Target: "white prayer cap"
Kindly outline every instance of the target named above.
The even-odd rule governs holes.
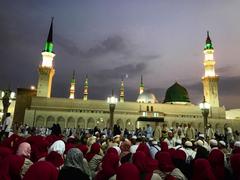
[[[221,145],[226,147],[226,143],[225,142],[221,140],[220,142],[219,140],[219,144],[221,144]]]
[[[182,144],[182,143],[181,139],[177,139],[176,142],[176,144]]]
[[[135,136],[132,136],[132,139],[137,139],[137,136],[133,135]]]
[[[199,138],[200,137],[204,138],[204,134],[199,134]]]
[[[153,146],[154,145],[157,145],[159,143],[156,141],[152,141]]]
[[[240,141],[236,141],[234,144],[234,147],[236,147],[240,148]]]
[[[209,141],[211,146],[217,146],[218,144],[218,142],[214,139],[212,139]]]
[[[185,144],[185,146],[190,147],[194,146],[193,145],[191,141],[186,141]]]
[[[199,146],[203,146],[203,144],[204,144],[202,140],[197,140],[195,143],[195,145]]]

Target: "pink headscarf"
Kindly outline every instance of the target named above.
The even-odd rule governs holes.
[[[18,151],[17,149],[16,155],[23,156],[27,158],[30,158],[31,152],[31,145],[29,143],[25,142],[21,143],[18,147]]]
[[[211,151],[209,155],[208,159],[212,168],[214,174],[218,180],[223,180],[225,179],[224,174],[224,155],[222,151],[218,149],[215,149]]]

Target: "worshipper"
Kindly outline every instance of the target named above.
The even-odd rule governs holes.
[[[217,149],[212,149],[208,157],[208,159],[213,171],[214,176],[215,174],[216,179],[220,180],[231,179],[231,175],[229,171],[223,166],[225,166],[224,159],[224,154],[221,150]]]
[[[206,137],[207,135],[206,139],[211,139],[215,138],[214,135],[215,133],[210,123],[209,125],[208,123],[206,131]]]
[[[198,146],[196,153],[195,160],[200,158],[204,159],[208,159],[209,151],[203,146],[199,147]]]
[[[159,122],[157,122],[155,128],[153,138],[158,142],[159,142],[161,137],[162,137],[162,133],[161,135],[162,132],[161,127]]]
[[[150,147],[150,152],[152,159],[154,159],[157,152],[160,151],[161,151],[161,149],[157,142],[158,141],[152,141]]]
[[[147,124],[146,132],[146,136],[148,139],[152,137],[153,131],[152,126],[151,128],[150,124]]]
[[[151,179],[153,175],[153,171],[149,170],[150,169],[146,166],[148,166],[148,162],[147,162],[148,160],[145,153],[142,151],[137,151],[137,152],[133,154],[132,160],[133,164],[137,167],[140,173],[140,178],[145,180],[149,180]]]
[[[112,180],[116,179],[116,171],[119,166],[119,158],[118,154],[114,148],[109,148],[103,159],[101,167],[101,169],[97,174],[95,178],[95,180]]]
[[[55,166],[50,163],[51,162],[44,161],[40,161],[35,163],[28,169],[28,170],[25,175],[23,179],[24,180],[57,180],[58,176],[58,171]]]
[[[192,149],[193,147],[193,145],[191,141],[186,141],[184,145],[184,150],[186,154],[186,163],[190,164],[193,159],[195,158],[196,154],[196,152]]]
[[[239,169],[240,165],[240,154],[238,153],[233,154],[230,158],[230,163],[233,174],[233,179],[235,180],[239,180],[240,178],[240,173]]]
[[[63,156],[63,155],[65,151],[65,144],[62,140],[58,140],[56,141],[52,144],[48,150],[48,154],[49,153],[52,151],[54,151],[58,153]]]
[[[101,150],[101,148],[100,144],[96,143],[94,143],[90,148],[90,150],[86,155],[85,157],[88,162],[91,172],[91,176],[94,178],[96,174],[96,172],[100,169],[98,169],[103,157]]]
[[[206,159],[199,158],[194,161],[193,171],[193,175],[192,180],[216,180],[216,178],[213,173],[212,170],[212,169],[208,160]]]
[[[132,136],[131,143],[132,144],[130,148],[130,151],[131,153],[135,153],[140,143],[140,139],[138,138],[136,137],[138,136]]]
[[[139,171],[135,165],[131,163],[126,163],[122,164],[117,170],[116,173],[116,180],[140,180],[140,175]]]
[[[213,139],[212,138],[209,142],[209,143],[211,150],[216,149],[218,149],[218,144],[217,140]]]
[[[159,166],[159,170],[156,170],[152,172],[156,175],[158,175],[163,179],[172,179],[187,180],[187,179],[183,173],[179,169],[175,167],[172,161],[171,156],[169,152],[158,152],[156,155],[156,159],[158,160]]]
[[[211,149],[209,145],[206,141],[205,139],[205,135],[203,134],[199,134],[198,139],[199,140],[203,141],[203,147],[205,147],[209,152]]]
[[[131,157],[132,153],[130,153],[131,142],[127,139],[126,139],[121,143],[120,147],[121,151],[120,155],[121,163],[128,162],[129,162]]]
[[[67,153],[64,165],[60,171],[58,176],[58,180],[63,180],[68,179],[75,180],[79,179],[84,180],[89,180],[90,178],[88,174],[86,173],[87,169],[88,168],[84,165],[83,158],[83,153],[77,148],[71,148]]]
[[[232,154],[240,153],[240,141],[236,141],[234,144],[234,146],[232,150]]]
[[[168,137],[163,140],[166,142],[167,142],[169,148],[173,148],[175,145],[175,141],[176,141],[174,137],[173,133],[170,129],[170,131],[168,131]]]
[[[12,122],[13,121],[11,117],[11,113],[6,113],[6,117],[3,123],[2,129],[0,137],[0,142],[2,140],[2,136],[4,136],[4,138],[7,138],[11,130]]]
[[[187,126],[185,134],[186,134],[185,137],[189,140],[195,139],[195,131],[193,127],[192,127],[190,123],[188,123],[188,126]]]

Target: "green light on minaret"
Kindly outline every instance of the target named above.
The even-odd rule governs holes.
[[[51,24],[49,31],[47,40],[44,47],[44,52],[48,52],[53,53],[53,19],[52,17]]]
[[[210,38],[209,33],[209,31],[207,31],[207,37],[206,42],[204,48],[204,50],[213,49],[214,49],[213,46],[213,45]]]

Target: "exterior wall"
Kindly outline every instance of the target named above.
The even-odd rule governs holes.
[[[51,127],[53,123],[59,123],[62,128],[70,127],[74,128],[78,127],[83,128],[92,128],[97,125],[101,128],[107,127],[109,122],[109,106],[105,100],[90,100],[86,101],[78,99],[54,98],[32,97],[31,105],[29,109],[26,109],[25,114],[24,122],[31,126],[35,126],[39,127],[44,126]],[[176,123],[192,123],[193,127],[200,129],[203,129],[203,120],[201,112],[198,106],[191,104],[180,105],[178,104],[154,104],[146,103],[146,104],[134,102],[126,102],[122,103],[117,103],[114,114],[114,123],[119,124],[122,129],[127,128],[131,130],[135,129],[137,127],[144,127],[148,123],[150,123],[154,128],[155,122],[142,122],[136,120],[145,113],[146,117],[163,117],[166,124],[170,127],[175,127]],[[209,115],[209,123],[211,123],[213,127],[217,126],[218,127],[223,128],[226,123],[225,112],[225,108],[222,107],[218,108],[212,108]],[[229,121],[230,125],[233,121]],[[238,127],[238,123],[237,125],[234,127]]]
[[[213,76],[215,77],[203,77],[202,79],[204,95],[207,103],[208,102],[212,107],[219,107],[218,89],[218,83],[219,77],[217,76]]]
[[[229,109],[231,110],[227,110],[226,113],[226,118],[229,119],[239,119],[240,121],[240,109]]]

